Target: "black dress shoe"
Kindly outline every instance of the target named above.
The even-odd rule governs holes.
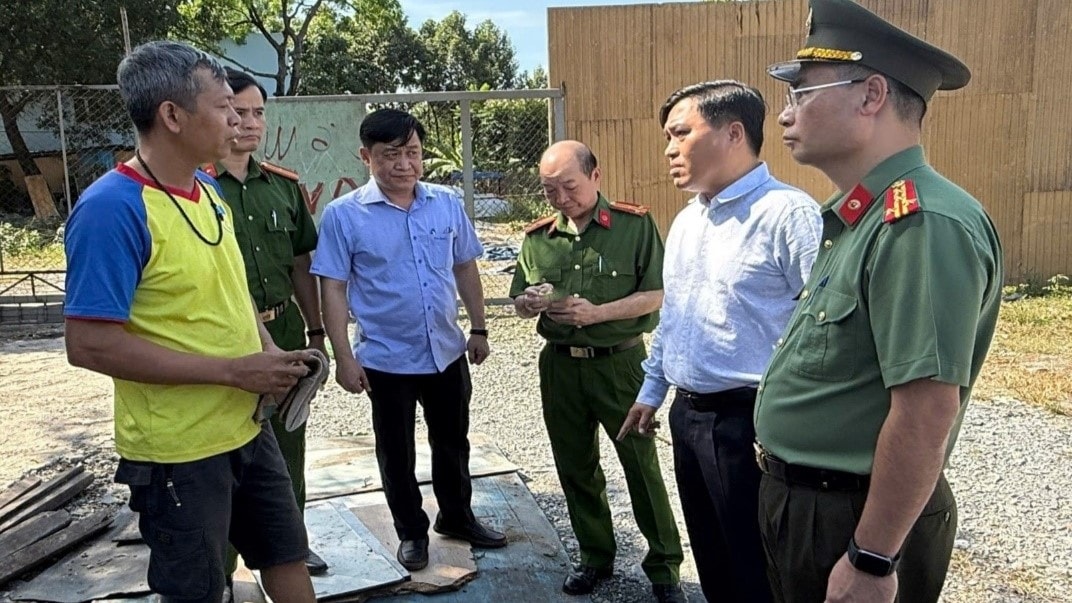
[[[502,533],[487,527],[474,519],[469,520],[463,523],[455,523],[446,521],[438,514],[433,529],[438,533],[443,535],[468,541],[472,546],[480,548],[500,548],[506,546],[507,542],[506,536]]]
[[[423,569],[428,566],[428,547],[429,541],[427,537],[411,540],[401,540],[396,557],[403,567],[411,571],[415,571]]]
[[[686,595],[679,584],[652,584],[652,591],[655,598],[659,603],[687,603],[688,599]]]
[[[321,557],[311,550],[309,550],[305,563],[309,574],[313,576],[321,575],[327,572],[329,566]]]
[[[568,574],[563,584],[562,589],[563,592],[570,595],[581,595],[590,594],[595,588],[598,583],[612,576],[613,572],[613,568],[596,568],[585,565],[574,565]]]

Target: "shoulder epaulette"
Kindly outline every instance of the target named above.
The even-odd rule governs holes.
[[[649,208],[641,205],[623,202],[610,202],[609,205],[614,210],[638,216],[643,216],[649,214]]]
[[[524,232],[527,234],[531,234],[552,223],[557,220],[557,216],[553,214],[539,219],[531,223],[525,227]]]
[[[886,193],[885,202],[885,209],[883,220],[887,224],[895,222],[909,215],[917,212],[921,209],[917,192],[913,180],[898,180],[892,184]]]
[[[299,175],[298,173],[282,167],[264,161],[260,161],[259,165],[262,169],[298,183],[299,180]]]
[[[206,163],[201,166],[200,169],[211,177],[216,178],[218,177],[218,173],[216,169],[215,164],[211,163]]]

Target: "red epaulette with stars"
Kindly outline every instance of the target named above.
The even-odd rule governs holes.
[[[638,216],[643,216],[649,214],[649,208],[641,205],[625,202],[610,202],[609,205],[614,210]]]
[[[299,174],[291,170],[263,161],[259,162],[259,166],[264,170],[295,182],[299,182]]]
[[[885,200],[885,209],[883,221],[888,224],[895,222],[900,219],[917,212],[921,209],[914,182],[910,180],[899,180],[890,186],[886,193]]]
[[[539,219],[531,223],[525,227],[524,232],[527,234],[531,234],[554,222],[558,219],[556,215],[553,214]]]
[[[850,226],[855,226],[865,213],[870,206],[874,201],[874,197],[862,184],[858,184],[850,193],[846,199],[839,207],[837,211],[841,218]]]

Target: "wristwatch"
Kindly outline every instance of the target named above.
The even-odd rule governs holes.
[[[321,336],[325,336],[325,329],[322,327],[314,329],[309,329],[306,333],[308,337]]]
[[[877,553],[861,549],[857,545],[853,536],[848,547],[847,556],[849,561],[854,568],[865,573],[880,577],[888,576],[896,571],[897,566],[900,559],[900,553],[892,558]]]
[[[488,329],[474,329],[469,330],[470,335],[473,335],[487,337],[488,335]]]

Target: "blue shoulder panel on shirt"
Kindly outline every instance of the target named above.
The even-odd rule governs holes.
[[[65,317],[127,321],[134,293],[151,253],[151,242],[141,184],[113,170],[97,180],[80,196],[66,224],[64,239],[67,261]]]

